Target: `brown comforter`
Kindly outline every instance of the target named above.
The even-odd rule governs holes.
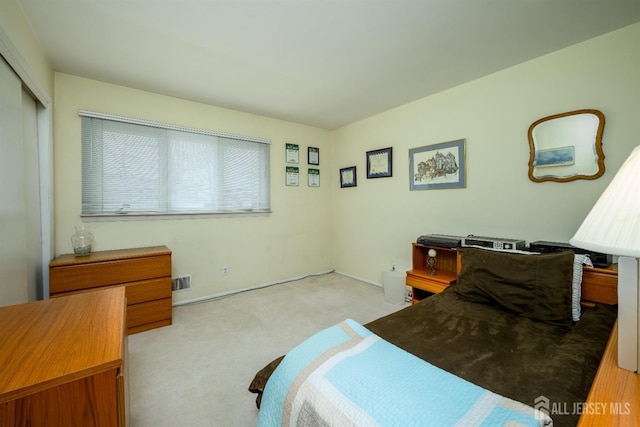
[[[420,303],[364,325],[379,336],[413,354],[486,389],[537,408],[534,401],[541,397],[549,400],[541,407],[548,410],[556,426],[575,426],[579,418],[579,404],[585,401],[609,336],[617,315],[617,307],[599,304],[584,311],[580,321],[570,328],[556,326],[514,315],[494,306],[465,301],[450,289],[426,299]],[[257,401],[259,406],[262,391],[270,375],[280,362],[279,357],[257,373],[248,390],[259,394]]]

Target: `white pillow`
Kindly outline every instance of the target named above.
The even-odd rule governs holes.
[[[592,267],[594,267],[588,255],[582,254],[574,254],[573,276],[572,287],[572,318],[575,322],[580,320],[581,312],[580,299],[581,301],[581,286],[583,271],[583,264]]]
[[[583,264],[592,267],[594,267],[588,255],[582,254],[574,254],[573,274],[572,285],[572,320],[576,322],[580,320],[581,312],[581,307],[580,303],[581,299],[581,286],[583,270]],[[471,247],[499,252],[503,252],[532,255],[541,253],[519,250],[504,250],[472,245],[463,247]]]

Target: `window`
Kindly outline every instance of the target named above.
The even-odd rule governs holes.
[[[81,111],[82,123],[82,214],[86,216],[97,215],[136,215],[268,212],[270,208],[269,175],[270,143],[266,140],[187,128],[90,112]]]

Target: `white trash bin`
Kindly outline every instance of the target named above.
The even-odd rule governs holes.
[[[382,276],[383,286],[384,290],[385,300],[390,303],[399,305],[405,303],[406,289],[406,276],[403,272],[397,271],[383,271]]]

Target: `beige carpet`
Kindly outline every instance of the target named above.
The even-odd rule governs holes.
[[[347,318],[365,323],[404,307],[385,302],[383,289],[336,273],[331,273],[234,295],[218,300],[173,308],[173,325],[129,336],[129,400],[128,413],[131,427],[225,426],[255,426],[257,418],[255,395],[246,390],[256,372],[273,359],[285,353],[308,336]]]

